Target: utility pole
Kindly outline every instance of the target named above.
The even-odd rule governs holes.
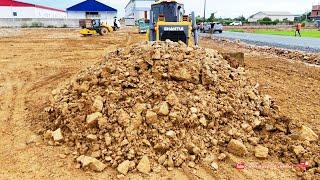
[[[204,0],[204,23],[206,20],[206,0]]]

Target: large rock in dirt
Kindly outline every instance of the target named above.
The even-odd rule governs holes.
[[[52,136],[54,141],[60,142],[63,141],[64,138],[62,134],[61,128],[58,128],[58,129],[52,132]]]
[[[124,175],[126,175],[128,172],[130,167],[130,163],[131,164],[129,160],[125,160],[127,161],[124,161],[118,165],[117,170],[118,172]]]
[[[152,111],[148,110],[146,113],[146,121],[148,124],[152,124],[156,123],[158,119],[157,115],[158,114]]]
[[[167,102],[162,102],[161,104],[160,102],[158,113],[160,115],[164,115],[165,116],[169,114],[169,106]]]
[[[94,101],[93,106],[93,110],[99,112],[101,112],[103,108],[104,104],[103,103],[103,98],[101,96],[97,96]]]
[[[255,150],[255,155],[257,158],[261,158],[262,159],[267,158],[269,150],[269,149],[261,145],[258,145],[256,146],[254,152]]]
[[[137,166],[138,171],[142,172],[140,173],[148,174],[150,171],[151,170],[149,158],[147,156],[143,156],[138,165]]]
[[[194,62],[190,62],[186,61],[184,62],[170,61],[169,64],[169,75],[174,79],[182,81],[187,81],[193,83],[199,83],[200,77],[200,71],[199,64]]]
[[[313,141],[317,141],[319,137],[318,136],[312,129],[308,127],[303,125],[298,133],[298,135],[300,140]]]
[[[227,147],[228,151],[233,154],[235,155],[242,156],[246,155],[248,152],[246,147],[242,142],[238,140],[232,139],[229,143]]]
[[[293,152],[297,155],[299,155],[305,152],[305,149],[300,145],[296,146],[293,147]]]
[[[103,116],[102,115],[100,112],[97,112],[93,113],[87,116],[86,120],[87,124],[92,125],[96,125],[98,121],[99,118]]]
[[[82,155],[80,156],[76,159],[77,161],[77,162],[81,163],[82,167],[88,167],[92,170],[98,172],[99,172],[103,171],[106,167],[106,165],[95,158],[87,156]]]
[[[122,109],[118,112],[118,123],[123,126],[125,127],[129,126],[130,122],[130,116],[127,112]]]

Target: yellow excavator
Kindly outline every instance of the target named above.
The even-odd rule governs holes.
[[[79,21],[79,24],[81,28],[80,33],[81,34],[84,36],[87,36],[94,35],[98,34],[102,36],[114,31],[112,27],[105,22],[102,23],[100,19],[83,19]]]
[[[197,45],[199,44],[199,33],[198,35],[196,20],[194,12],[192,12],[191,16],[185,14],[184,5],[174,0],[161,0],[151,5],[149,30],[147,34],[149,41],[164,41],[168,39],[175,42],[181,41],[190,46],[192,43],[192,37],[193,35],[194,44]]]

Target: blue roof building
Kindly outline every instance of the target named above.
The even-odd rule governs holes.
[[[100,19],[103,21],[112,22],[113,20],[117,15],[117,9],[113,8],[98,1],[94,0],[87,0],[82,2],[68,8],[67,9],[67,14],[69,19]]]

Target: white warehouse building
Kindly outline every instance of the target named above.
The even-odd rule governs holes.
[[[113,24],[113,21],[116,16],[117,18],[117,9],[115,9],[100,2],[95,0],[87,0],[82,2],[71,7],[67,8],[67,15],[68,19],[100,19],[109,23]]]
[[[287,12],[281,12],[265,11],[261,11],[249,17],[248,20],[250,22],[257,22],[257,21],[262,19],[266,17],[270,18],[272,21],[276,20],[283,21],[285,19],[289,21],[294,21],[295,17],[297,17],[298,16],[291,14],[293,13]]]
[[[150,15],[151,6],[154,2],[155,4],[155,0],[130,0],[126,7],[125,8],[125,15],[126,25],[134,25],[135,21],[141,19],[149,19]]]
[[[5,18],[3,19],[10,18],[23,18],[21,19],[30,18],[45,18],[51,19],[66,18],[66,13],[65,11],[49,7],[33,4],[11,0],[0,0],[0,18]]]

